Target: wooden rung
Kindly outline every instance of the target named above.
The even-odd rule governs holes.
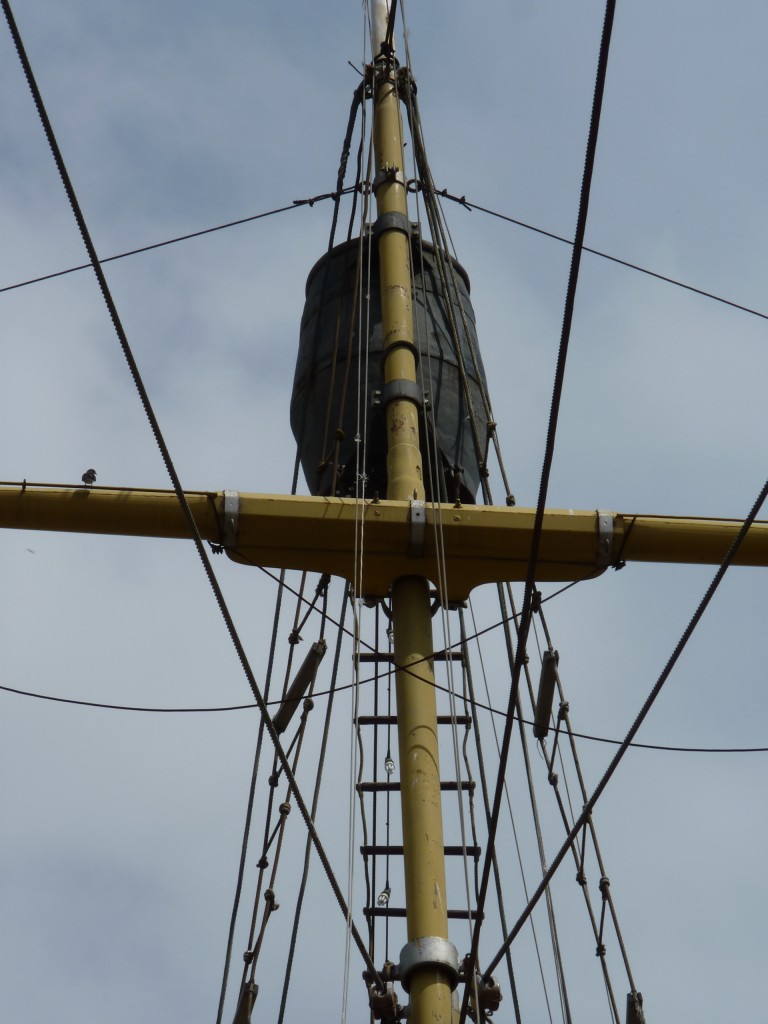
[[[365,782],[356,784],[356,788],[358,792],[399,792],[401,788],[400,782]],[[440,783],[440,791],[457,791],[459,784],[457,781],[444,781]],[[475,781],[464,780],[460,783],[462,791],[474,790],[475,786]]]
[[[361,854],[365,857],[374,856],[402,856],[404,851],[403,846],[391,845],[368,845],[360,847]],[[465,850],[460,846],[444,846],[444,852],[446,856],[462,856]],[[478,860],[482,849],[478,846],[466,846],[466,852],[468,857],[472,857],[476,862]]]
[[[358,659],[360,663],[371,663],[382,662],[394,664],[395,660],[394,653],[390,652],[369,651],[371,652],[359,652]],[[449,651],[442,650],[433,653],[432,660],[439,662],[444,662],[449,660],[459,662],[463,662],[463,655],[461,651]]]
[[[397,725],[397,717],[393,715],[362,715],[357,718],[358,725]],[[438,715],[437,720],[439,725],[450,725],[455,721],[457,725],[467,726],[471,724],[471,716],[460,714],[454,717],[447,715]]]
[[[364,907],[364,914],[367,918],[380,917],[405,918],[406,914],[405,908],[385,906],[381,907],[378,906],[374,907]],[[448,909],[447,914],[448,919],[477,920],[477,910],[452,910]]]

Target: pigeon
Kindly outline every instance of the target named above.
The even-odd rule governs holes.
[[[82,476],[82,480],[83,484],[87,487],[91,487],[94,483],[97,475],[95,469],[89,467]]]

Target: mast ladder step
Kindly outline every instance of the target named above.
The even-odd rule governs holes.
[[[368,652],[360,652],[357,660],[361,663],[372,663],[383,662],[391,664],[395,664],[395,657],[393,652],[387,652],[372,651]],[[460,662],[464,660],[462,651],[449,651],[444,650],[434,652],[431,660],[439,662],[451,661]]]
[[[393,715],[360,715],[357,719],[357,725],[397,725],[397,716]],[[471,725],[471,718],[469,715],[459,714],[454,716],[448,715],[438,715],[437,718],[438,725],[449,725],[453,724],[467,726]]]
[[[404,849],[402,845],[365,845],[360,847],[360,851],[364,858],[371,856],[403,856]],[[444,846],[444,852],[446,856],[462,856],[464,852],[464,848],[459,845]],[[472,858],[477,862],[480,856],[481,846],[466,846],[466,852],[467,856]]]
[[[356,784],[356,788],[358,792],[399,792],[401,788],[400,782],[365,782]],[[456,781],[441,781],[440,786],[441,791],[457,791],[460,785],[461,791],[474,791],[476,785],[474,780],[462,780],[460,784]]]
[[[365,907],[363,911],[366,918],[384,917],[401,918],[406,918],[406,909],[403,907],[390,907],[386,906],[382,907],[377,906],[375,907]],[[477,920],[477,910],[466,911],[466,909],[454,910],[449,909],[447,912],[448,919],[473,920]]]

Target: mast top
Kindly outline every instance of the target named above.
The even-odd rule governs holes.
[[[387,46],[387,41],[390,12],[395,0],[373,0],[371,15],[371,35],[372,55],[374,59],[382,53],[389,54],[394,53],[394,43],[391,38]]]

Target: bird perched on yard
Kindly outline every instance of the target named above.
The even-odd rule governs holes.
[[[85,486],[90,487],[94,484],[97,475],[95,469],[89,468],[82,476],[82,481]]]

